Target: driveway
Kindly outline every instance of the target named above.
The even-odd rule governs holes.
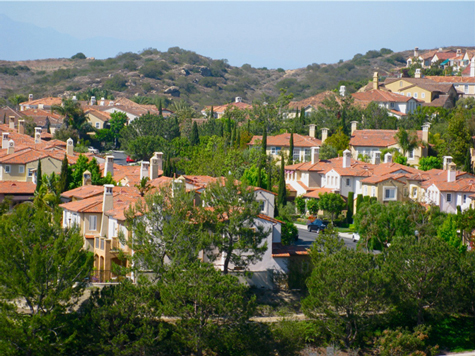
[[[296,225],[299,231],[299,238],[296,244],[298,246],[303,246],[310,247],[315,240],[318,235],[316,232],[308,232],[306,226],[297,224]],[[352,233],[339,233],[339,237],[343,240],[347,248],[356,249],[356,243],[352,239]]]

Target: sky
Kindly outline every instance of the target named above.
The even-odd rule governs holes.
[[[130,2],[122,1],[87,2],[83,1],[23,2],[0,2],[0,60],[21,60],[64,57],[68,58],[80,51],[89,57],[102,58],[114,57],[120,52],[137,52],[150,47],[165,51],[170,47],[178,46],[215,59],[227,59],[231,65],[240,66],[245,63],[258,67],[293,69],[303,67],[313,63],[331,63],[350,59],[357,53],[365,53],[369,50],[387,48],[397,51],[407,50],[415,48],[428,49],[450,46],[475,46],[475,1],[450,2],[434,1],[409,2],[377,1],[364,2],[360,1],[278,1],[221,1],[170,2],[160,1]]]

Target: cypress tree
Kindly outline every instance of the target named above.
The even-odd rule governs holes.
[[[3,124],[6,124],[6,113],[4,113],[3,122]]]
[[[159,112],[159,116],[163,116],[163,113],[162,102],[160,99],[158,108]]]
[[[281,162],[280,173],[279,186],[277,200],[277,204],[280,208],[280,206],[285,206],[287,201],[286,200],[286,189],[285,178],[284,165],[285,159],[282,153],[281,154]]]
[[[269,164],[267,167],[267,190],[272,191],[272,164],[270,161]]]
[[[347,223],[351,223],[353,218],[354,204],[354,192],[350,191],[348,194],[347,203],[348,204],[347,209],[347,214],[346,219],[347,217]]]
[[[237,139],[236,137],[237,144],[237,148],[240,148],[241,146],[241,131],[239,130],[237,130]]]
[[[200,142],[199,133],[196,121],[194,122],[193,122],[191,135],[190,140],[190,142],[192,146],[199,145]]]
[[[47,133],[51,133],[50,126],[51,126],[50,121],[48,115],[45,120],[45,124],[47,131]]]
[[[293,163],[293,157],[294,145],[293,132],[291,132],[289,146],[289,155],[287,163],[288,165],[292,165]]]
[[[231,130],[230,139],[230,146],[231,148],[234,147],[235,135],[235,131],[233,130]]]
[[[262,139],[262,153],[264,160],[267,154],[267,135],[266,126],[264,126],[264,129]]]
[[[257,186],[260,187],[262,186],[261,172],[262,168],[260,164],[258,167],[258,169]]]
[[[300,117],[301,124],[303,127],[306,123],[305,118],[305,108],[302,108],[301,110]]]
[[[59,189],[60,193],[62,193],[68,190],[70,181],[69,166],[68,160],[66,154],[65,155],[62,162],[61,169],[59,184]]]
[[[363,201],[363,196],[362,194],[358,194],[357,196],[356,203],[356,211],[358,214],[360,206]]]
[[[39,191],[42,184],[42,173],[41,164],[41,160],[38,161],[37,172],[37,180],[35,192],[37,192]]]
[[[211,107],[210,114],[210,118],[214,118],[214,109],[212,105]]]
[[[471,160],[470,147],[467,151],[467,153],[465,159],[464,166],[463,168],[465,172],[469,173],[473,173],[472,164]]]
[[[247,129],[248,133],[252,132],[250,130],[250,119],[248,119],[247,122]]]

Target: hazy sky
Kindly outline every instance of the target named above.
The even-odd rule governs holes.
[[[228,2],[158,2],[154,1],[140,2],[20,2],[0,2],[0,13],[8,16],[11,20],[53,30],[90,43],[88,56],[99,58],[115,56],[119,52],[138,51],[149,46],[163,51],[173,46],[178,46],[215,59],[227,58],[232,66],[248,63],[256,67],[282,68],[289,69],[303,67],[312,63],[331,63],[352,58],[354,54],[384,47],[397,51],[415,48],[435,48],[452,45],[475,46],[475,2],[392,2],[388,1],[372,2],[324,2],[320,1],[294,2]],[[64,48],[64,58],[83,50]],[[104,45],[104,41],[95,40],[99,38],[111,38],[110,47]],[[12,52],[22,41],[12,41]],[[37,55],[32,47],[31,58],[20,59],[35,59]]]

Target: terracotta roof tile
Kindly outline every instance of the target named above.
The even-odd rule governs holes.
[[[475,83],[475,77],[471,77],[453,76],[428,76],[426,77],[438,83]],[[470,72],[470,68],[469,66],[465,68],[468,68],[468,73]]]
[[[8,181],[1,181],[0,184],[0,194],[8,195],[9,194],[29,194],[33,195],[35,190],[36,190],[36,184],[30,182]]]
[[[355,130],[352,135],[350,141],[350,145],[354,147],[360,146],[373,147],[388,147],[396,144],[397,140],[395,138],[396,133],[397,135],[398,130]],[[416,131],[419,140],[422,141],[422,130]]]
[[[308,136],[297,134],[293,134],[294,143],[294,147],[304,147],[308,148],[321,146],[321,140]],[[290,147],[290,139],[291,133],[285,133],[280,135],[272,136],[267,136],[267,146],[271,146]],[[247,145],[253,146],[251,145],[256,145],[258,141],[262,141],[262,136],[255,135]]]
[[[412,99],[417,101],[416,99],[388,91],[378,90],[373,89],[369,91],[363,92],[359,92],[351,94],[356,101],[367,103],[374,102],[401,102],[405,103]]]

